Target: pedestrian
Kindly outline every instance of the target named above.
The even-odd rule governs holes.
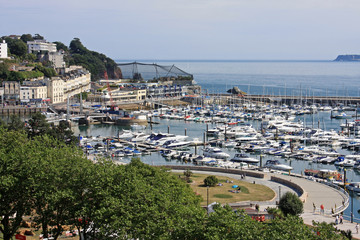
[[[357,223],[355,227],[357,235],[359,232],[359,224]]]
[[[316,211],[316,206],[314,202],[313,203],[313,213],[317,212]]]
[[[339,222],[339,217],[340,216],[336,215],[335,220],[335,224],[336,226]]]
[[[340,224],[343,224],[343,215],[341,214],[339,218],[340,220]]]
[[[324,205],[322,203],[320,207],[321,209],[321,214],[324,215]]]

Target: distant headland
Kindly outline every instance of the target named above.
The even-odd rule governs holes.
[[[333,61],[360,61],[360,55],[338,55],[338,57]]]

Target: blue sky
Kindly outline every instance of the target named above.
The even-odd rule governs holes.
[[[115,59],[225,59],[256,60],[332,60],[339,54],[360,54],[360,33],[359,29],[360,17],[360,0],[354,0],[126,0],[71,0],[56,1],[52,0],[0,0],[1,11],[0,18],[0,35],[31,33],[39,33],[49,41],[60,41],[68,45],[73,38],[78,37],[88,49],[101,52]]]

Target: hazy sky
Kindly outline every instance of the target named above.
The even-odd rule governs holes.
[[[78,37],[88,49],[101,52],[115,59],[218,59],[265,60],[289,59],[294,60],[332,60],[339,54],[360,54],[360,0],[354,0],[126,0],[45,0],[0,0],[0,35],[21,34],[26,33],[43,35],[48,41],[60,41],[68,45],[73,38]]]

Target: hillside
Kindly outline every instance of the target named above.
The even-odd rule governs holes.
[[[79,38],[74,38],[71,42],[69,48],[69,54],[65,61],[70,65],[80,65],[84,67],[90,71],[92,76],[92,80],[98,80],[105,77],[104,75],[105,71],[106,71],[110,79],[117,79],[122,78],[122,74],[120,69],[115,62],[115,61],[108,57],[103,54],[93,51],[88,50],[81,42]]]

